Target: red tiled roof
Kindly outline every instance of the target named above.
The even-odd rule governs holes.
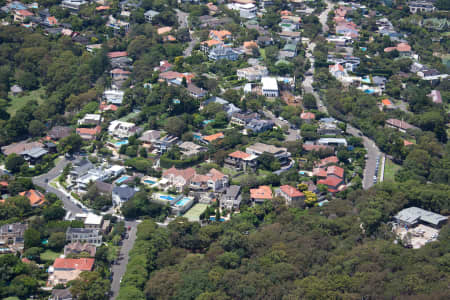
[[[37,206],[41,205],[45,202],[45,198],[43,194],[37,190],[31,189],[27,191],[25,191],[20,193],[20,195],[25,197],[29,199],[31,207],[32,206]]]
[[[102,111],[117,111],[118,107],[116,105],[112,104],[101,103],[99,109]]]
[[[391,119],[386,120],[386,123],[389,125],[400,128],[405,130],[414,128],[414,126],[402,120],[394,119],[391,118]]]
[[[73,270],[90,271],[92,270],[94,265],[95,259],[91,258],[81,258],[77,259],[63,258],[56,258],[53,265],[54,269],[64,269]]]
[[[321,145],[307,144],[303,144],[302,146],[305,151],[316,151],[328,149],[333,149],[333,147],[325,145]]]
[[[58,22],[56,18],[52,16],[48,17],[47,19],[49,23],[49,24],[54,25],[58,24]]]
[[[101,127],[99,126],[97,126],[93,128],[78,128],[76,129],[76,133],[80,135],[96,135],[100,133],[101,131]]]
[[[386,106],[391,106],[392,104],[392,102],[388,99],[383,99],[382,102],[383,105]]]
[[[403,140],[403,142],[404,146],[408,146],[413,145],[415,144],[407,140]]]
[[[295,188],[289,185],[284,185],[280,187],[280,190],[288,196],[292,198],[295,197],[303,197],[304,195],[304,194]]]
[[[109,72],[112,74],[131,74],[131,72],[121,69],[117,68],[112,70]]]
[[[184,178],[187,182],[189,180],[196,175],[196,171],[192,168],[182,169],[176,169],[175,167],[171,167],[173,168],[168,169],[163,172],[163,177],[169,176],[173,176],[175,177],[180,176]]]
[[[233,152],[229,154],[229,156],[234,158],[243,159],[247,158],[251,155],[250,154],[238,150],[238,151]]]
[[[211,30],[210,33],[210,37],[215,37],[221,40],[224,40],[227,36],[231,36],[231,32],[230,32],[227,30]]]
[[[270,187],[268,186],[260,186],[259,188],[255,189],[250,189],[251,198],[254,199],[272,199],[272,192]]]
[[[405,43],[399,43],[397,46],[397,50],[400,52],[410,52],[411,50],[411,46],[409,44]]]
[[[26,17],[35,15],[33,13],[27,10],[19,10],[16,12],[20,15]]]
[[[0,181],[0,186],[7,187],[9,186],[9,183],[6,181]]]
[[[341,179],[333,176],[329,176],[325,179],[322,179],[317,182],[318,184],[322,184],[326,185],[330,187],[337,187],[344,181]]]
[[[128,51],[115,51],[113,52],[109,52],[108,55],[109,58],[113,58],[124,57],[128,55],[127,52]]]
[[[166,27],[162,27],[157,29],[157,33],[158,35],[162,35],[168,33],[172,30],[172,27],[168,26],[164,26]]]
[[[300,115],[301,119],[307,120],[305,119],[311,120],[315,119],[315,114],[310,112],[304,112]]]
[[[325,178],[327,175],[326,169],[324,168],[314,168],[313,171],[313,176],[321,177]]]
[[[336,69],[340,71],[344,71],[344,69],[342,65],[340,64],[334,64],[336,65],[331,65],[330,64],[329,69],[332,70]]]
[[[340,178],[343,178],[344,176],[344,169],[340,167],[336,166],[331,166],[327,168],[327,175],[334,175]]]
[[[111,8],[108,6],[99,6],[97,7],[96,8],[97,11],[109,10]]]
[[[211,135],[207,136],[203,136],[202,139],[209,142],[212,142],[220,138],[224,138],[224,134],[221,132],[219,133],[218,133]]]
[[[319,164],[317,165],[321,166],[324,166],[330,164],[337,164],[339,161],[337,157],[338,156],[331,156],[327,157],[321,160]]]

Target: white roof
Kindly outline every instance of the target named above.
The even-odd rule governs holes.
[[[265,90],[278,90],[278,85],[276,79],[273,77],[264,77],[261,79],[262,85],[262,89]]]
[[[118,172],[117,171],[125,170],[124,169],[126,168],[123,166],[118,165],[114,165],[112,166],[107,170]]]
[[[95,225],[99,225],[100,227],[103,217],[92,213],[91,213],[90,212],[84,222],[84,224]]]
[[[85,119],[100,120],[101,116],[100,114],[87,114],[84,116],[84,120]]]

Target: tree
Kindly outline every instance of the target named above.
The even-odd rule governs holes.
[[[48,246],[53,250],[58,252],[59,251],[64,247],[65,243],[65,239],[66,237],[64,232],[56,232],[51,234],[48,240]]]
[[[317,195],[313,192],[304,190],[306,191],[303,192],[305,196],[305,201],[304,201],[307,206],[314,206],[314,205],[317,201]]]
[[[43,132],[44,134],[46,128],[44,124],[41,121],[37,120],[32,120],[29,125],[28,130],[31,136],[35,137],[43,135]]]
[[[20,171],[21,167],[25,162],[24,158],[14,153],[13,153],[9,155],[8,155],[6,159],[5,165],[6,169],[12,172],[12,173],[16,173]]]
[[[83,141],[81,137],[79,135],[75,134],[71,134],[71,135],[61,139],[58,145],[58,151],[60,152],[73,154],[80,151]]]
[[[79,278],[73,281],[71,286],[70,290],[72,294],[76,299],[83,300],[104,300],[108,299],[108,292],[110,288],[110,282],[102,277],[96,270],[91,272],[82,272],[79,276]]]
[[[24,233],[24,245],[26,249],[33,247],[37,247],[41,246],[41,239],[40,232],[33,228],[28,228]]]
[[[60,220],[65,216],[66,212],[63,207],[62,207],[59,205],[52,205],[52,206],[45,208],[42,213],[45,218],[47,221],[52,220]]]
[[[164,124],[164,129],[170,134],[181,137],[181,136],[184,132],[186,129],[186,124],[184,120],[183,120],[179,117],[171,117],[167,119],[166,120]]]

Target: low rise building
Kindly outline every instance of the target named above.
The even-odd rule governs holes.
[[[268,200],[272,200],[272,191],[270,187],[271,186],[259,186],[259,188],[251,189],[250,190],[250,197],[252,202],[256,204],[261,204],[265,201]]]
[[[269,74],[267,67],[258,65],[254,66],[253,66],[237,70],[237,75],[239,79],[245,79],[249,81],[260,81],[261,79]]]
[[[233,169],[237,171],[249,171],[256,170],[257,164],[258,164],[257,157],[258,156],[250,154],[240,151],[236,151],[231,153],[225,158],[224,163],[225,167],[227,167]]]
[[[180,148],[183,158],[187,158],[198,155],[199,154],[207,151],[207,148],[203,146],[201,146],[192,142],[186,141],[188,142],[184,142],[177,146]]]
[[[275,158],[279,160],[279,162],[283,165],[288,164],[290,160],[289,159],[291,155],[288,151],[287,153],[287,148],[281,147],[277,147],[273,145],[264,144],[258,142],[246,148],[246,152],[253,155],[258,156],[262,155],[263,153],[267,153],[271,155]]]
[[[66,241],[67,241],[71,243],[77,242],[84,243],[88,243],[92,244],[96,246],[100,246],[102,243],[102,237],[99,229],[87,228],[75,228],[69,227],[66,232]]]
[[[420,224],[424,224],[436,228],[440,228],[443,224],[447,222],[448,217],[429,211],[420,208],[414,207],[410,207],[402,210],[394,216],[394,220],[398,223],[402,225],[412,227],[416,226]]]
[[[84,221],[84,228],[93,229],[100,229],[102,225],[103,220],[103,216],[100,216],[90,212]]]
[[[162,175],[162,178],[166,180],[169,186],[170,186],[174,187],[177,191],[178,192],[182,192],[182,191],[185,186],[189,186],[190,183],[192,178],[196,175],[196,171],[192,168],[182,169],[177,169],[173,167],[172,168],[165,170]]]
[[[347,142],[345,138],[320,138],[317,142],[318,145],[337,146],[343,146],[347,147]]]
[[[88,243],[81,243],[77,241],[77,242],[67,244],[64,248],[64,254],[65,256],[72,255],[78,255],[83,253],[87,253],[90,257],[95,257],[96,251],[96,246],[92,244]]]
[[[210,51],[208,57],[212,60],[221,60],[223,59],[228,60],[235,61],[239,59],[239,52],[229,47],[217,46]]]
[[[122,138],[127,138],[140,132],[141,128],[136,126],[134,123],[126,122],[118,120],[116,120],[111,122],[108,128],[108,133],[113,136],[119,138],[124,139]]]
[[[402,120],[394,119],[393,120],[392,118],[385,121],[386,127],[388,127],[396,129],[401,132],[404,132],[404,134],[407,130],[416,129],[418,128]]]
[[[101,123],[102,119],[101,115],[99,114],[86,114],[83,118],[78,120],[78,125],[98,125]]]
[[[209,172],[203,175],[199,174],[194,175],[190,181],[190,188],[194,190],[202,190],[204,191],[209,189],[213,191],[213,192],[217,192],[223,190],[228,184],[228,176],[217,170],[212,168]]]
[[[48,280],[47,285],[52,287],[61,284],[66,285],[70,281],[77,279],[81,272],[88,271],[88,272],[93,270],[95,259],[93,258],[80,258],[76,259],[70,258],[56,258],[53,264],[49,269],[49,276]]]
[[[112,198],[114,206],[120,206],[124,203],[130,200],[136,193],[137,192],[135,188],[129,187],[125,185],[123,186],[115,186],[112,191]]]
[[[303,206],[303,202],[305,198],[305,195],[294,187],[287,185],[282,185],[277,191],[277,195],[283,197],[286,201],[287,205],[293,206],[295,207],[299,207]]]
[[[19,193],[19,195],[28,198],[32,207],[36,207],[41,206],[46,202],[45,195],[39,191],[38,190],[30,189],[30,190]]]
[[[241,190],[240,186],[234,185],[232,185],[227,188],[225,193],[224,193],[220,199],[220,207],[223,209],[234,210],[238,210],[241,202],[242,201]]]
[[[408,5],[410,12],[414,14],[419,13],[424,13],[433,12],[435,9],[435,7],[431,1],[412,1],[408,3]]]
[[[262,84],[262,88],[261,90],[263,95],[267,97],[278,97],[279,95],[278,85],[276,79],[277,78],[269,77],[263,77],[261,80]]]
[[[0,226],[0,248],[5,247],[13,247],[17,249],[23,249],[24,243],[24,233],[28,227],[26,224],[18,223],[13,223],[11,224],[7,224]]]

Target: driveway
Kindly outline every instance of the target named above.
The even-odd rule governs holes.
[[[55,188],[48,184],[54,179],[60,175],[62,171],[71,161],[69,161],[63,158],[56,164],[56,166],[47,173],[36,177],[32,177],[33,184],[42,188],[49,192],[56,194],[58,198],[62,200],[64,209],[69,212],[73,215],[77,213],[82,213],[82,208],[77,205],[74,198],[65,192]]]
[[[366,136],[362,135],[361,131],[355,128],[349,124],[347,124],[347,133],[351,134],[354,136],[362,138],[363,144],[367,151],[367,157],[364,172],[363,184],[363,189],[368,189],[374,185],[373,181],[373,177],[375,173],[376,167],[376,161],[378,156],[382,154],[374,142]]]
[[[300,131],[291,128],[291,124],[287,121],[278,119],[272,112],[267,110],[263,110],[264,115],[271,120],[278,126],[282,128],[284,126],[288,127],[288,133],[285,138],[286,141],[295,141],[301,139]]]
[[[128,239],[124,239],[122,242],[122,246],[120,252],[118,260],[118,264],[112,264],[111,270],[113,273],[113,279],[111,285],[111,294],[110,299],[115,299],[118,295],[120,288],[121,279],[125,273],[129,258],[129,253],[133,246],[136,239],[137,227],[138,222],[134,221],[126,221],[125,224],[126,228],[131,227],[130,231],[128,231]]]

